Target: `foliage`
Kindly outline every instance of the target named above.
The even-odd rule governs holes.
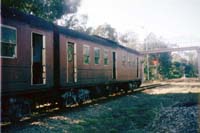
[[[153,33],[149,33],[149,35],[146,35],[148,36],[144,39],[143,50],[150,50],[163,48],[167,48],[169,44],[166,44],[163,40],[162,42],[162,38],[160,36],[159,38]]]
[[[87,30],[86,23],[87,25],[88,16],[83,14],[67,14],[69,15],[65,15],[61,18],[63,18],[64,24],[62,24],[66,27],[77,31],[84,32]]]
[[[170,53],[162,53],[158,54],[150,54],[148,59],[149,61],[150,68],[149,69],[149,74],[150,80],[153,79],[158,78],[155,74],[159,75],[157,74],[159,73],[163,79],[169,79],[170,77],[170,72],[172,64],[172,57]],[[167,48],[168,46],[168,44],[167,44],[155,35],[156,34],[150,33],[145,39],[144,46],[144,50],[153,50],[163,48]],[[152,63],[154,60],[158,60],[159,64],[156,65]],[[147,72],[146,70],[146,74],[147,76]]]
[[[184,76],[187,77],[191,78],[189,77],[197,77],[197,70],[193,64],[189,63],[183,63],[177,62],[173,62],[172,67],[170,71],[170,78],[180,78]]]
[[[109,24],[108,24],[104,23],[106,24],[100,25],[94,30],[93,34],[96,35],[106,38],[116,41],[118,40],[118,34],[115,28],[114,28]]]
[[[170,53],[162,53],[161,55],[160,53],[159,60],[159,66],[158,70],[159,68],[159,72],[163,77],[165,79],[169,79],[171,75],[170,76],[170,72],[172,64],[172,59]]]
[[[85,32],[90,35],[92,35],[95,29],[92,27],[88,27]]]
[[[191,77],[197,77],[198,70],[197,69],[198,65],[197,64],[197,54],[194,52],[184,52],[184,59],[181,55],[175,54],[173,54],[173,61],[174,63],[172,64],[176,64],[176,67],[178,62],[179,67],[179,71],[181,71],[182,75],[182,76]],[[175,75],[177,74],[175,73],[174,73]]]
[[[59,18],[63,15],[65,14],[77,12],[77,8],[79,7],[80,3],[81,0],[2,0],[2,4],[6,6],[15,8],[29,14],[32,14],[47,20],[52,22]]]
[[[120,42],[121,43],[127,47],[134,49],[141,50],[141,46],[138,42],[138,35],[134,32],[124,32],[126,33],[122,33],[118,35],[119,37],[118,38],[120,39],[118,39]]]
[[[111,100],[111,102],[94,106],[96,113],[88,113],[89,115],[84,114],[84,115],[79,112],[79,114],[78,118],[81,119],[80,123],[67,124],[70,128],[69,127],[69,132],[135,132],[143,133],[154,131],[152,130],[154,129],[150,128],[153,123],[155,119],[160,113],[163,109],[168,108],[174,105],[174,103],[193,102],[197,102],[198,100],[198,94],[172,94],[154,95],[150,95],[143,93],[138,93],[133,95],[132,95],[115,100]],[[89,112],[89,110],[82,110],[82,112]],[[77,115],[76,118],[77,120]]]
[[[186,53],[186,55],[184,55],[189,57],[189,60],[187,60],[182,57],[178,54],[174,54],[173,57],[171,53],[161,53],[159,54],[150,54],[148,59],[149,61],[149,76],[150,80],[158,79],[158,77],[165,79],[180,78],[184,76],[189,77],[196,77],[197,75],[196,76],[197,71],[195,61],[195,55],[192,53]],[[149,50],[162,49],[166,48],[170,46],[171,45],[166,43],[160,38],[156,37],[156,35],[152,33],[151,33],[145,38],[144,49],[145,50]],[[153,60],[158,60],[158,65],[152,64]],[[145,72],[145,73],[147,77],[147,67],[145,67]],[[145,66],[147,65],[147,60],[145,63]],[[159,76],[156,75],[158,75],[157,71],[159,72]]]
[[[182,65],[182,63],[178,62],[174,62],[173,61],[172,66],[170,73],[170,78],[180,78],[184,76],[184,69]]]
[[[187,63],[189,64],[184,64],[185,68],[185,76],[188,77],[197,77],[197,70],[193,64]]]

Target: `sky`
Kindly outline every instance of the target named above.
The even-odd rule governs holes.
[[[172,43],[176,43],[180,46],[200,46],[200,0],[83,0],[80,7],[78,13],[83,14],[88,14],[88,26],[96,27],[99,25],[106,23],[110,24],[119,32],[133,31],[138,34],[141,43],[147,35],[152,31],[157,37],[161,37],[167,42]]]

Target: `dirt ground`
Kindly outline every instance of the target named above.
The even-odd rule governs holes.
[[[180,132],[191,133],[196,133],[200,132],[200,82],[195,80],[185,80],[181,81],[162,82],[163,86],[135,93],[130,93],[124,96],[116,98],[110,98],[104,102],[97,103],[86,106],[79,108],[70,109],[70,111],[63,112],[53,116],[43,118],[39,120],[32,122],[27,125],[19,126],[14,126],[9,129],[2,131],[4,132],[20,132],[24,133],[31,132],[67,132],[77,133],[81,132],[90,133],[98,132],[96,133],[109,132],[119,132],[126,133],[124,132],[135,133],[144,133],[148,132],[157,133],[163,133],[167,132],[174,133]]]

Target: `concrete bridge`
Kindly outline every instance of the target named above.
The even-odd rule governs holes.
[[[147,55],[148,57],[149,54],[162,53],[169,52],[184,51],[192,51],[192,50],[197,52],[198,66],[198,76],[200,80],[200,47],[196,46],[192,46],[194,47],[188,47],[174,48],[159,49],[145,51],[141,51],[141,53],[143,56]]]

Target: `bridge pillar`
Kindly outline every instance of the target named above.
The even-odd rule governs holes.
[[[198,65],[198,77],[200,80],[200,49],[198,49],[197,52]]]

